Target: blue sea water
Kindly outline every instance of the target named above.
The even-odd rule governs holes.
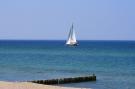
[[[92,74],[94,73],[97,77],[97,81],[93,82],[80,83],[66,84],[60,86],[75,87],[89,88],[96,89],[135,89],[135,41],[79,41],[79,46],[75,47],[71,47],[65,46],[65,41],[37,41],[31,40],[27,41],[23,40],[22,41],[16,40],[1,40],[0,43],[0,81],[20,81],[35,80],[44,79],[61,78],[65,77],[82,76]]]

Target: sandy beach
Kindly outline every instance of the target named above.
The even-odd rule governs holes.
[[[26,82],[6,82],[0,81],[0,89],[80,89],[82,88],[78,88],[64,87],[56,86],[46,85],[38,84]]]

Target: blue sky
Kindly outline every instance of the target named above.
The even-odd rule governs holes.
[[[77,35],[77,39],[82,40],[135,40],[135,0],[0,0],[0,39],[33,39],[37,40],[56,39],[56,40],[60,39],[62,40],[67,38],[70,27],[73,21],[75,29]]]

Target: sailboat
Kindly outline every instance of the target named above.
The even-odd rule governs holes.
[[[78,42],[77,42],[75,33],[73,23],[70,29],[70,30],[66,44],[66,45],[73,46],[77,46],[78,44]]]

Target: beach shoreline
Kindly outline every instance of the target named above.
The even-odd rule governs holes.
[[[81,88],[67,87],[56,86],[48,85],[39,84],[27,82],[10,82],[0,81],[0,89],[81,89]],[[89,87],[89,89],[90,89],[90,88]]]

